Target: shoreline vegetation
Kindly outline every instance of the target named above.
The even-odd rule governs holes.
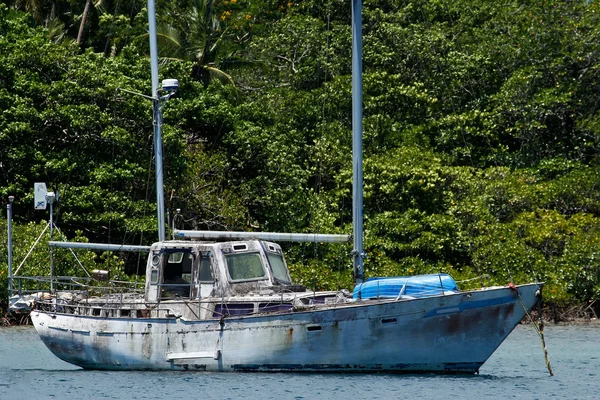
[[[371,0],[363,6],[363,193],[365,276],[374,277],[448,273],[464,288],[531,282],[545,282],[544,295],[548,320],[559,322],[600,316],[600,241],[600,113],[597,106],[600,87],[600,1],[512,2],[473,0]],[[177,210],[168,224],[177,229],[348,234],[352,229],[352,149],[350,2],[327,0],[200,0],[160,4],[161,32],[174,35],[161,44],[161,78],[179,79],[180,90],[164,109],[163,142],[165,209]],[[60,196],[53,210],[54,221],[65,241],[150,245],[157,232],[150,157],[153,151],[151,107],[147,100],[126,92],[148,93],[150,80],[147,11],[143,1],[110,2],[99,8],[91,7],[85,28],[80,17],[87,2],[56,0],[28,13],[25,1],[0,2],[0,192],[2,202],[14,196],[11,208],[13,260],[26,260],[21,276],[47,276],[49,272],[47,237],[48,214],[31,206],[33,183],[43,182]],[[352,286],[350,243],[335,245],[284,244],[287,264],[294,282],[307,287],[328,290]],[[78,276],[81,267],[110,271],[111,280],[133,280],[144,268],[144,257],[134,253],[79,251],[75,261],[69,249],[53,249],[54,276]],[[3,246],[0,250],[0,306],[7,301],[8,253]],[[0,240],[3,244],[8,220],[0,216]]]
[[[600,321],[598,317],[600,306],[596,301],[586,303],[576,303],[564,305],[558,305],[555,303],[544,304],[543,315],[543,320],[544,324],[557,326],[566,325],[600,325]],[[31,321],[28,314],[10,312],[6,303],[0,304],[0,327],[7,327],[31,325]],[[531,319],[527,316],[524,317],[520,324],[529,324],[538,322],[538,313],[534,309],[530,314]]]

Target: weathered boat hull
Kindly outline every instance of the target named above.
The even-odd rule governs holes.
[[[143,370],[147,369],[168,370],[247,371],[287,371],[420,372],[475,373],[526,314],[524,307],[531,309],[537,301],[536,293],[540,284],[517,285],[518,292],[508,287],[496,288],[416,299],[362,301],[309,311],[280,314],[266,314],[222,319],[187,321],[180,318],[143,319],[137,318],[105,318],[36,311],[32,311],[31,318],[44,343],[57,356],[65,361],[88,369]]]

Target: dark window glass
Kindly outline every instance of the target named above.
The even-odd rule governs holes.
[[[278,254],[267,252],[267,256],[274,276],[277,280],[289,283],[290,281],[289,275],[282,256]]]
[[[201,258],[199,266],[199,278],[200,282],[213,282],[213,278],[211,269],[211,265],[210,258]]]

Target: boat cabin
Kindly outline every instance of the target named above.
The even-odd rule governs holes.
[[[154,243],[151,247],[146,270],[145,300],[149,302],[179,299],[200,299],[208,297],[228,297],[253,293],[266,294],[276,291],[284,286],[293,287],[287,266],[280,246],[275,243],[257,240],[238,241],[218,243],[214,242],[172,241]]]

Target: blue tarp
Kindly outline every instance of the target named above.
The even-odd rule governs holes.
[[[458,288],[453,278],[447,274],[430,274],[426,275],[407,276],[399,277],[372,278],[354,287],[353,298],[360,298],[364,299],[375,298],[396,298],[402,290],[401,294],[418,298],[443,294],[445,292],[458,291]]]

